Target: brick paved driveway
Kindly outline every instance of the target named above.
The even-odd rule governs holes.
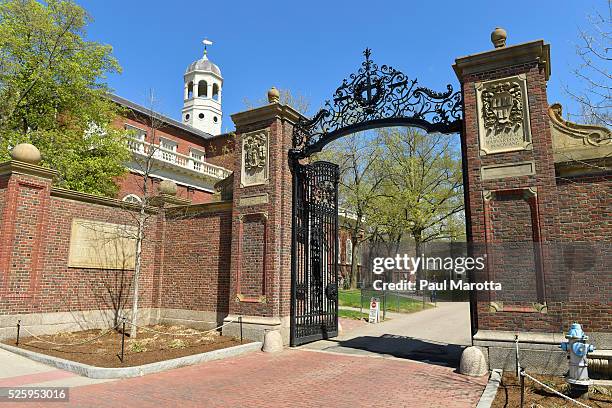
[[[476,379],[458,375],[449,368],[404,360],[344,355],[304,350],[286,350],[274,355],[259,352],[237,357],[164,372],[143,377],[85,386],[70,389],[70,404],[52,403],[53,407],[67,406],[92,407],[211,407],[338,407],[442,407],[446,408],[475,406],[486,384],[486,377]],[[23,408],[32,404],[19,403],[10,405]]]

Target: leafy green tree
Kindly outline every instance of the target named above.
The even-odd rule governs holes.
[[[105,96],[110,91],[105,81],[106,75],[121,70],[109,46],[85,40],[86,26],[92,20],[86,11],[71,0],[47,0],[44,4],[34,0],[0,0],[0,162],[9,159],[9,150],[18,143],[27,142],[37,145],[43,156],[42,165],[59,171],[60,179],[56,182],[63,187],[100,195],[112,196],[118,191],[114,179],[125,172],[124,162],[130,157],[124,138],[124,132],[113,128],[111,124],[119,108]]]
[[[372,219],[387,235],[387,239],[399,242],[407,235],[414,241],[416,254],[420,255],[420,248],[422,244],[432,241],[457,239],[464,236],[462,173],[459,149],[451,136],[438,134],[427,134],[411,128],[388,128],[379,130],[379,143],[383,148],[382,159],[377,169],[383,179],[378,205],[379,211],[372,215]]]

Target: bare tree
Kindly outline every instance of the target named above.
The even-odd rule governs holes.
[[[165,154],[169,155],[173,153],[164,151],[160,144],[158,130],[164,126],[164,122],[155,110],[156,101],[153,90],[149,90],[146,130],[144,134],[134,128],[131,134],[132,138],[129,142],[132,153],[132,164],[136,173],[140,176],[138,186],[140,190],[139,200],[134,199],[128,205],[127,211],[134,219],[137,227],[134,238],[135,242],[135,260],[133,280],[132,284],[133,290],[133,298],[131,316],[132,325],[130,335],[134,339],[137,335],[137,326],[140,291],[140,278],[142,271],[142,260],[143,244],[146,239],[146,228],[149,218],[155,214],[150,210],[151,200],[157,193],[154,188],[152,173],[159,158]]]
[[[610,32],[612,20],[612,0],[606,0],[607,8],[588,17],[589,27],[585,29],[579,29],[579,43],[576,48],[579,57],[581,61],[580,65],[573,71],[584,87],[584,91],[577,91],[566,88],[567,92],[579,103],[581,112],[577,116],[581,116],[581,121],[590,124],[600,124],[608,126],[612,126],[612,115],[610,109],[612,105],[612,77],[609,69],[609,65],[612,58],[611,52],[612,48],[612,33]]]

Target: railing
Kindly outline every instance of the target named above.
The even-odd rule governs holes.
[[[150,144],[150,143],[134,139],[128,141],[129,148],[134,152],[145,157],[149,155],[158,160],[168,163],[219,179],[224,179],[232,173],[226,169],[186,155],[184,155],[157,145]]]

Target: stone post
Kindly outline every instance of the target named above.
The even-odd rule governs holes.
[[[29,302],[33,303],[38,290],[42,266],[41,251],[44,246],[44,237],[45,226],[48,221],[51,185],[58,172],[39,166],[41,155],[35,146],[28,144],[19,144],[10,152],[13,160],[0,164],[0,296],[3,302]]]
[[[291,242],[292,180],[288,160],[288,152],[292,144],[293,124],[302,116],[291,107],[278,102],[277,94],[271,89],[268,105],[232,115],[236,128],[235,170],[234,175],[232,221],[232,247],[229,312],[226,323],[242,316],[243,335],[249,339],[262,341],[266,332],[272,330],[280,331],[285,345],[289,342],[290,293],[291,281]],[[224,327],[223,335],[239,335],[240,326],[237,322]]]

